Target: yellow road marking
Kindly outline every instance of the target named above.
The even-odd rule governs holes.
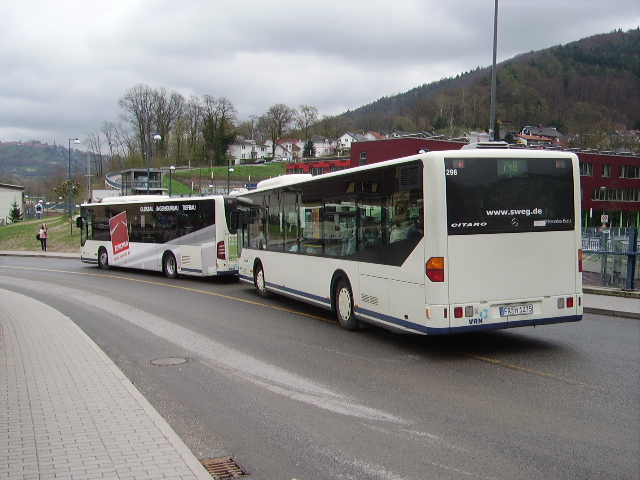
[[[52,272],[80,275],[98,276],[134,282],[143,283],[184,290],[218,297],[241,302],[258,306],[295,314],[327,322],[337,324],[337,321],[332,320],[306,313],[286,308],[231,296],[183,286],[169,284],[148,280],[123,277],[115,275],[110,275],[102,273],[78,272],[72,272],[61,270],[57,270],[29,267],[21,267],[0,265],[0,267],[6,268]]]
[[[515,370],[524,372],[560,381],[579,386],[598,390],[602,390],[602,387],[581,382],[564,377],[516,365],[503,362],[499,360],[468,353],[456,350],[449,350],[450,352],[492,364],[501,366]]]
[[[61,270],[55,270],[39,268],[10,266],[0,265],[0,267],[6,268],[54,272],[81,275],[99,276],[141,283],[151,284],[209,295],[281,311],[336,324],[336,321],[294,310],[258,302],[193,288],[178,285],[174,285],[147,280],[137,279],[99,273],[81,272],[72,272]],[[564,377],[516,365],[503,362],[499,360],[473,354],[456,350],[445,349],[446,351],[478,360],[495,365],[501,366],[515,370],[524,372],[579,386],[598,390],[602,390],[602,387],[581,382]]]

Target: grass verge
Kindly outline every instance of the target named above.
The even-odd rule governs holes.
[[[40,241],[36,239],[36,235],[42,222],[47,223],[48,231],[47,250],[54,252],[79,253],[80,249],[80,231],[75,224],[71,224],[69,217],[64,216],[59,216],[18,222],[10,225],[0,226],[0,250],[8,251],[37,251],[41,250]]]

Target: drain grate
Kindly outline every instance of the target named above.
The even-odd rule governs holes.
[[[209,474],[210,473],[215,480],[226,480],[239,478],[248,475],[233,459],[232,457],[224,457],[220,458],[206,459],[200,461]]]

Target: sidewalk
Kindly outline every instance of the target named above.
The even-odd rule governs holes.
[[[210,475],[165,421],[115,365],[80,328],[69,319],[47,305],[25,296],[0,289],[0,452],[0,478],[19,479],[194,479],[213,479]]]

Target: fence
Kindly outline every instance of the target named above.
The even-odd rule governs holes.
[[[640,268],[637,268],[639,255],[638,229],[634,228],[627,229],[602,230],[592,229],[584,230],[582,239],[583,259],[583,285],[619,288],[626,290],[638,289],[640,285]]]

